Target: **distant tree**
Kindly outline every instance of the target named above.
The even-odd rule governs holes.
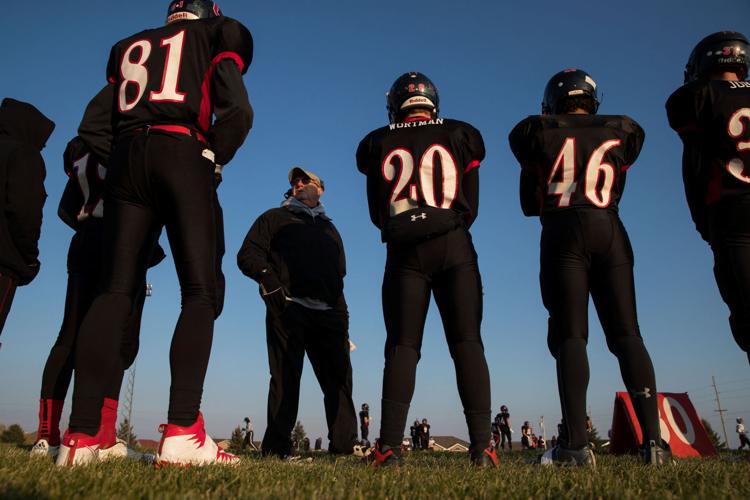
[[[25,443],[25,434],[22,428],[17,424],[13,424],[5,430],[3,432],[0,436],[0,442],[8,443],[21,444]]]
[[[727,446],[720,438],[718,434],[714,431],[712,427],[708,421],[702,418],[701,420],[711,442],[718,451],[726,450]]]
[[[117,437],[127,443],[130,448],[137,444],[137,437],[134,433],[134,429],[127,418],[124,418],[120,423],[118,427],[117,433]]]
[[[306,435],[303,425],[298,420],[292,432],[292,441],[297,443],[298,448],[302,443]]]
[[[599,449],[607,441],[601,438],[598,433],[596,427],[591,426],[590,430],[587,431],[588,441],[593,444],[595,448]]]
[[[231,435],[229,447],[229,451],[236,453],[243,451],[243,441],[244,443],[242,430],[238,425],[233,431]]]

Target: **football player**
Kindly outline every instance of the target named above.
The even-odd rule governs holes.
[[[669,97],[666,107],[670,125],[679,135],[683,142],[683,179],[688,205],[697,230],[703,239],[709,243],[714,254],[714,274],[722,298],[730,310],[729,323],[734,339],[750,360],[750,82],[746,81],[748,70],[748,39],[741,33],[726,31],[712,34],[700,41],[692,51],[685,70],[685,83]]]
[[[587,72],[569,68],[554,75],[546,86],[541,116],[530,116],[515,126],[509,137],[511,149],[521,165],[520,193],[522,210],[526,216],[539,216],[542,223],[540,284],[543,302],[549,313],[548,347],[557,364],[557,375],[565,432],[558,446],[545,454],[542,463],[562,463],[595,466],[595,459],[586,435],[586,395],[589,373],[586,349],[588,334],[587,312],[590,293],[593,298],[610,351],[617,357],[624,383],[631,397],[643,434],[642,455],[647,463],[657,464],[671,460],[667,444],[661,443],[654,370],[639,330],[636,313],[632,251],[628,236],[618,214],[618,203],[625,184],[626,171],[638,157],[645,134],[636,122],[625,116],[596,115],[599,104],[597,85]]]
[[[363,445],[369,446],[369,427],[370,423],[369,410],[369,406],[366,402],[361,405],[361,411],[359,412],[360,426],[361,437]]]
[[[444,326],[446,339],[455,365],[458,387],[469,431],[471,460],[478,466],[497,466],[497,458],[493,448],[488,446],[490,439],[490,382],[480,331],[482,312],[482,286],[475,252],[469,231],[478,211],[479,166],[486,153],[480,132],[467,123],[439,117],[439,96],[435,86],[423,73],[411,72],[398,77],[386,96],[390,124],[368,134],[360,143],[356,154],[358,169],[367,176],[367,192],[371,219],[387,246],[387,259],[382,288],[382,300],[386,332],[380,436],[371,455],[376,466],[398,465],[401,458],[401,445],[409,407],[413,395],[425,321],[431,294],[435,298]]]
[[[499,447],[504,450],[506,441],[507,441],[509,450],[512,450],[512,440],[511,436],[512,428],[509,411],[507,405],[502,405],[500,409],[500,413],[497,414],[495,418],[495,422],[499,435],[497,441],[499,443]]]
[[[100,95],[100,109],[111,109],[112,152],[109,159],[105,190],[105,256],[103,290],[95,299],[81,326],[76,352],[76,375],[70,426],[63,439],[57,461],[60,466],[91,462],[97,458],[99,417],[106,384],[119,355],[122,327],[131,311],[147,261],[144,243],[165,226],[181,286],[182,310],[174,332],[170,353],[171,379],[168,421],[163,427],[157,462],[182,464],[235,463],[239,458],[222,451],[206,433],[200,405],[212,339],[214,321],[220,309],[216,268],[218,225],[214,173],[215,165],[227,165],[243,142],[252,124],[252,112],[242,78],[251,62],[253,45],[250,33],[240,22],[222,15],[217,4],[208,0],[174,0],[169,4],[166,26],[142,31],[113,45],[107,68],[108,84]],[[96,153],[98,144],[106,142],[106,123],[91,118],[83,122],[78,132]]]
[[[39,419],[36,441],[31,451],[32,456],[57,456],[60,443],[59,424],[64,402],[73,373],[74,353],[79,328],[85,314],[95,297],[101,273],[103,228],[103,192],[106,167],[93,155],[79,136],[69,142],[63,156],[64,167],[68,180],[59,205],[58,216],[75,231],[68,250],[68,280],[63,321],[57,338],[49,354],[42,377]],[[132,364],[138,351],[141,316],[146,293],[145,274],[141,280],[132,312],[124,326],[118,367],[106,389],[101,412],[99,459],[127,457],[128,453],[125,443],[116,438],[116,423],[119,394],[124,373]],[[164,252],[156,242],[152,242],[152,253],[148,267],[156,265],[164,258]]]

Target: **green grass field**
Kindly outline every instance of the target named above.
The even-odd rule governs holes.
[[[173,468],[156,470],[151,466],[135,462],[119,461],[72,469],[57,469],[51,461],[28,458],[28,447],[0,446],[0,498],[55,498],[64,497],[129,498],[225,498],[248,497],[279,498],[540,498],[712,498],[750,499],[750,463],[745,455],[733,454],[710,460],[684,460],[672,467],[646,468],[633,457],[598,456],[598,469],[543,467],[525,464],[533,456],[520,453],[502,454],[502,468],[494,470],[470,469],[466,455],[447,453],[414,453],[407,457],[404,468],[377,470],[363,467],[352,457],[334,458],[324,455],[315,455],[311,463],[287,463],[274,459],[245,457],[238,467]]]

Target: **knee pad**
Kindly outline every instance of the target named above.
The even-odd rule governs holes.
[[[385,356],[386,362],[394,360],[401,360],[406,361],[413,360],[415,365],[420,360],[421,356],[419,348],[414,346],[409,345],[389,344],[387,342],[385,349]]]
[[[449,349],[451,356],[454,361],[474,362],[479,357],[484,357],[484,349],[481,341],[463,341],[449,344]]]
[[[630,335],[625,336],[613,337],[607,337],[606,340],[610,352],[615,355],[618,359],[622,356],[625,356],[629,353],[634,351],[634,349],[640,350],[645,348],[643,340],[640,336]]]

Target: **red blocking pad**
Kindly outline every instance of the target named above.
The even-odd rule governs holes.
[[[657,393],[657,397],[660,420],[661,438],[670,445],[674,457],[689,457],[712,456],[718,454],[711,442],[698,414],[686,393]],[[641,428],[636,416],[629,394],[625,392],[617,392],[615,397],[610,446],[611,452],[615,454],[637,453],[643,439]]]

